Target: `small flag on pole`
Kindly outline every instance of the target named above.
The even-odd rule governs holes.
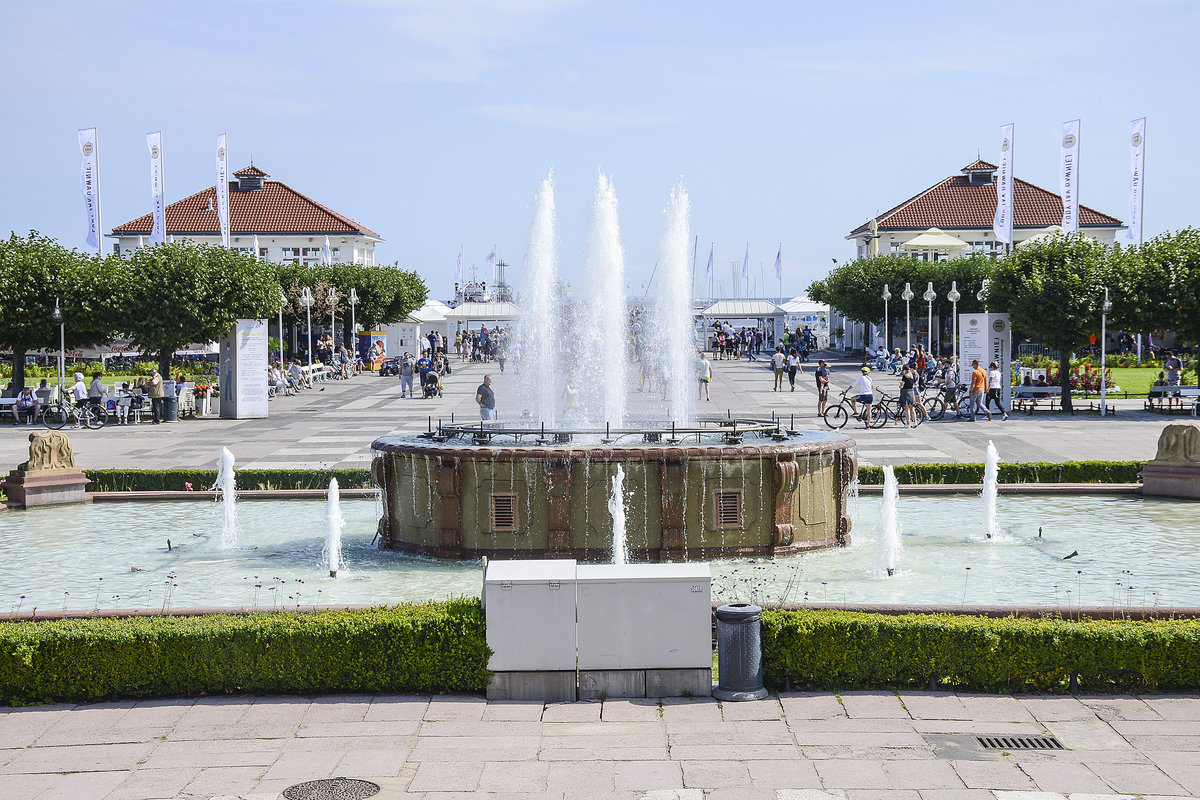
[[[325,265],[330,265],[333,263],[332,252],[329,238],[327,234],[324,238],[322,249],[322,260]]]
[[[456,283],[462,283],[463,279],[463,252],[460,247],[460,253],[458,254],[457,263],[455,274],[455,279]]]
[[[748,244],[747,244],[744,259],[742,265],[742,274],[741,272],[743,278],[748,278],[749,253]]]
[[[777,279],[781,279],[782,273],[781,250],[781,245],[777,253],[777,255],[774,266]]]
[[[715,247],[715,243],[710,246],[710,252],[705,273],[706,277],[711,278],[713,274],[714,253]]]

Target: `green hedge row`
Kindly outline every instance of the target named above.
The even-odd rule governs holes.
[[[1140,483],[1139,473],[1145,466],[1145,461],[1079,461],[1062,463],[1040,462],[999,464],[998,479],[1000,483]],[[899,484],[967,484],[982,483],[985,465],[978,463],[946,464],[912,464],[895,466],[894,470]],[[873,485],[883,484],[883,471],[881,467],[862,466],[858,470],[859,483]]]
[[[764,612],[762,629],[764,676],[769,686],[802,689],[853,689],[912,686],[924,687],[935,677],[940,685],[956,688],[1008,692],[1065,690],[1075,674],[1080,687],[1093,690],[1132,688],[1195,690],[1200,684],[1200,620],[1099,620],[1069,621],[1045,618],[992,618],[946,615],[911,615],[895,616],[826,610]]]
[[[361,610],[264,613],[186,617],[99,618],[0,623],[0,701],[12,704],[166,696],[253,692],[309,694],[351,692],[482,692],[489,679],[484,617],[478,599],[464,599]]]
[[[185,491],[189,482],[196,491],[209,489],[216,481],[217,472],[213,469],[127,470],[118,469],[85,470],[86,476],[92,481],[87,490],[95,492],[122,491]],[[237,488],[245,490],[264,489],[327,489],[331,478],[337,477],[340,488],[375,488],[369,469],[310,470],[292,469],[261,469],[247,468],[236,470]]]

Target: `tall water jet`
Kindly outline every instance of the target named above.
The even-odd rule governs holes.
[[[228,448],[223,447],[217,463],[218,472],[216,481],[210,489],[221,491],[222,517],[222,531],[220,539],[220,548],[239,548],[241,544],[237,523],[236,496],[235,457]]]
[[[898,484],[892,465],[883,466],[884,485],[879,527],[880,557],[880,570],[885,571],[889,577],[893,576],[902,552],[901,529],[898,518]]]
[[[339,570],[343,567],[341,554],[342,546],[341,540],[345,525],[345,521],[340,508],[340,491],[337,479],[333,477],[330,482],[328,492],[327,505],[326,538],[322,556],[324,561],[328,567],[330,577],[337,578]]]
[[[564,377],[560,374],[558,350],[561,345],[559,331],[562,315],[556,296],[558,282],[555,219],[556,212],[554,179],[552,170],[541,183],[535,197],[535,209],[529,232],[526,281],[526,298],[521,319],[522,365],[536,380],[518,382],[530,395],[524,399],[535,421],[554,427],[558,420],[557,408],[559,395],[564,391]]]
[[[984,528],[987,539],[994,538],[998,533],[998,526],[996,508],[996,503],[998,491],[998,471],[999,457],[998,452],[992,441],[989,440],[986,455],[982,496],[984,507]]]
[[[655,323],[649,333],[647,350],[656,357],[666,385],[670,420],[682,425],[691,424],[695,412],[697,351],[695,345],[691,309],[691,265],[688,254],[692,244],[690,230],[690,200],[682,179],[672,188],[668,204],[663,213],[663,228],[660,244],[659,268],[661,279],[655,295]]]
[[[623,491],[624,473],[623,466],[618,464],[611,482],[611,491],[608,503],[608,509],[612,519],[613,527],[612,560],[614,564],[625,564],[628,560],[628,550],[626,524],[626,511]]]
[[[587,416],[590,422],[621,426],[625,416],[628,385],[628,345],[626,334],[628,319],[624,258],[620,238],[617,197],[611,179],[601,172],[598,177],[588,249],[587,268],[591,276],[588,320],[582,331],[585,343],[589,384],[599,384],[600,391],[595,398],[588,398]]]

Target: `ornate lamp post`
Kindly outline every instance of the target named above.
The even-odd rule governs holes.
[[[331,320],[330,329],[331,347],[335,342],[335,313],[337,298],[336,290],[331,285],[327,297],[327,302],[330,308]]]
[[[311,324],[311,308],[315,301],[315,299],[308,287],[304,287],[300,297],[300,303],[305,306],[306,310],[307,355],[308,368],[310,379],[312,372],[312,347]]]
[[[923,298],[927,300],[928,304],[928,348],[931,356],[933,353],[933,341],[932,318],[932,303],[937,297],[932,286],[932,282],[928,282],[927,291],[923,294]]]
[[[280,306],[278,316],[278,328],[280,335],[280,341],[279,360],[281,369],[284,364],[284,341],[283,318],[283,311],[287,304],[287,299],[281,288],[279,296],[279,300]]]
[[[358,350],[357,330],[356,327],[355,308],[359,299],[357,295],[356,288],[351,288],[348,300],[351,310],[351,328],[352,346],[350,349],[352,355],[356,355]]]
[[[887,353],[890,353],[891,349],[890,341],[888,337],[888,326],[889,322],[888,313],[888,302],[892,296],[889,289],[888,284],[885,283],[881,297],[883,299],[885,308],[884,319],[884,348]]]
[[[911,333],[910,310],[910,302],[915,296],[911,288],[910,284],[906,282],[905,288],[900,296],[904,299],[906,304],[906,351],[911,349]]]
[[[1111,313],[1112,307],[1109,297],[1109,290],[1105,286],[1105,298],[1102,307],[1101,352],[1101,363],[1100,367],[1101,375],[1101,417],[1103,418],[1106,414],[1106,373],[1105,369],[1106,353],[1106,318],[1108,313]]]
[[[957,303],[961,298],[961,294],[957,291],[956,281],[952,281],[952,289],[948,292],[947,297],[952,303],[953,308],[952,313],[952,356],[957,369]]]
[[[52,320],[60,324],[60,344],[59,367],[59,401],[63,402],[65,379],[65,324],[57,296],[55,306],[52,312]]]
[[[988,312],[986,299],[988,294],[988,290],[990,285],[990,279],[985,276],[982,280],[981,287],[977,294],[977,299],[984,304],[985,312]]]

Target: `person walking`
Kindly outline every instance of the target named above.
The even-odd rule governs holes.
[[[785,373],[786,356],[782,345],[778,345],[771,359],[775,377],[775,379],[773,391],[782,391],[783,377]]]
[[[824,359],[819,359],[815,377],[818,394],[817,415],[823,417],[826,409],[830,382],[830,374],[828,366]]]
[[[1008,420],[1008,415],[1001,402],[1002,394],[1002,378],[998,363],[994,361],[989,364],[987,397],[985,401],[985,406],[989,408],[993,400],[1002,416],[1002,421]]]
[[[416,367],[416,363],[409,352],[405,352],[401,360],[398,371],[401,384],[401,397],[407,396],[412,399],[414,374]]]
[[[486,421],[497,419],[495,407],[495,394],[491,387],[492,383],[492,376],[489,374],[484,374],[483,383],[479,385],[475,396],[475,400],[480,409],[481,419]]]
[[[795,382],[797,373],[803,371],[799,359],[797,350],[794,346],[789,353],[786,360],[786,368],[792,393],[795,391]]]
[[[698,393],[698,397],[703,396],[707,401],[711,401],[710,387],[712,376],[712,366],[706,357],[705,352],[700,352],[697,366],[699,382]]]
[[[987,416],[988,421],[992,421],[992,416],[985,403],[985,397],[988,384],[988,376],[986,371],[982,368],[978,359],[973,359],[972,368],[969,399],[970,397],[971,421],[975,422],[980,411]]]

